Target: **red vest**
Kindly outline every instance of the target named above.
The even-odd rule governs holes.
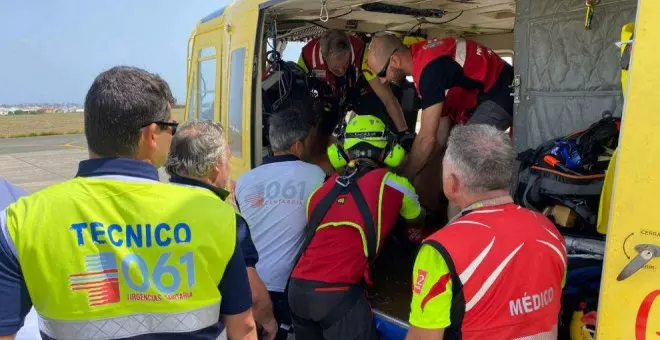
[[[450,56],[462,67],[464,76],[482,84],[482,89],[467,89],[459,86],[455,86],[446,90],[446,98],[443,104],[443,116],[449,115],[454,123],[463,124],[469,119],[470,113],[478,104],[478,94],[489,92],[504,66],[504,62],[498,55],[488,48],[473,41],[448,37],[441,39],[436,39],[424,41],[411,45],[411,51],[413,62],[413,78],[419,94],[419,82],[423,70],[429,63],[442,56]]]
[[[364,55],[364,42],[352,35],[350,36],[351,48],[351,54],[350,65],[347,70],[342,82],[331,72],[321,53],[320,44],[320,38],[313,39],[302,48],[302,56],[307,68],[311,75],[329,85],[336,97],[341,94],[345,94],[347,90],[355,87],[361,75],[362,59]]]
[[[451,314],[451,325],[447,331],[449,339],[461,332],[462,339],[480,339],[505,340],[529,337],[533,339],[544,339],[553,334],[556,340],[557,325],[561,302],[562,290],[561,283],[566,269],[567,257],[563,238],[549,219],[540,214],[513,204],[505,204],[476,209],[454,221],[428,238],[424,242],[433,245],[447,260],[452,282],[453,298]]]
[[[318,228],[314,237],[302,255],[292,274],[293,278],[320,282],[358,284],[363,278],[370,284],[368,274],[367,247],[365,224],[353,196],[349,194],[341,194],[330,207]],[[387,170],[380,168],[367,173],[357,180],[357,185],[361,191],[373,217],[376,230],[377,254],[395,224],[402,206],[403,194],[383,183]],[[308,207],[308,219],[320,201],[324,197],[331,191],[339,174],[335,174],[311,196]]]

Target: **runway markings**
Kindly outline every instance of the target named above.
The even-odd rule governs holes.
[[[67,143],[63,145],[62,146],[69,148],[71,148],[83,150],[87,150],[87,147],[82,146],[73,144],[74,143]]]

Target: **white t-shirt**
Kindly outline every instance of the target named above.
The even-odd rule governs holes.
[[[323,182],[326,176],[320,167],[302,161],[291,155],[268,157],[263,164],[249,171],[240,177],[236,185],[235,192],[236,201],[242,215],[248,223],[254,244],[259,255],[259,260],[256,266],[256,270],[270,292],[283,292],[292,269],[294,260],[303,242],[305,225],[307,221],[306,206],[309,197]]]

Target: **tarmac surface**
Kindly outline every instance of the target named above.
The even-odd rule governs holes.
[[[0,177],[5,179],[31,193],[42,189],[46,187],[74,177],[80,161],[88,158],[88,152],[84,135],[59,135],[55,136],[29,137],[18,138],[0,139]],[[163,169],[160,169],[161,179],[165,182],[168,178]]]

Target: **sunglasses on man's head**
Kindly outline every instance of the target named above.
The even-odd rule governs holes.
[[[158,121],[153,121],[155,122],[150,122],[143,125],[141,128],[143,128],[152,124],[155,124],[162,128],[165,127],[171,127],[172,134],[173,136],[176,132],[177,128],[179,124],[177,121],[168,122]]]
[[[387,59],[387,61],[383,67],[377,75],[380,78],[385,78],[387,75],[387,71],[389,67],[390,62],[393,55],[397,52],[398,48],[396,49],[394,49]]]

